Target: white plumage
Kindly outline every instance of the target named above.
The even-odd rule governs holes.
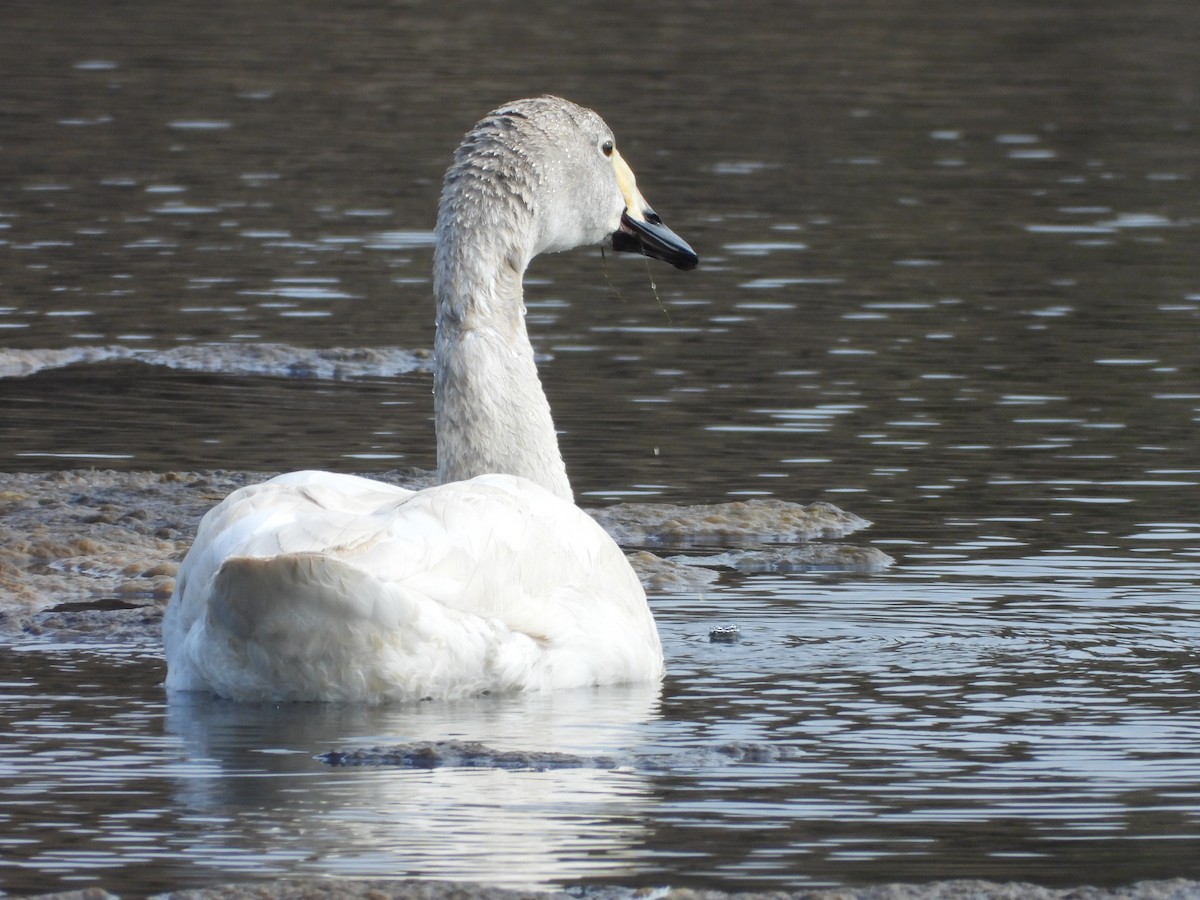
[[[491,691],[534,690],[657,680],[663,672],[661,644],[642,589],[619,546],[574,504],[524,322],[520,277],[536,253],[611,238],[616,249],[636,250],[690,269],[697,257],[646,205],[600,116],[556,97],[512,103],[486,116],[465,138],[446,177],[439,214],[435,277],[438,324],[435,384],[440,486],[414,492],[361,477],[323,472],[295,472],[235,492],[205,516],[182,568],[163,623],[169,690],[205,690],[238,700],[382,701],[458,697]]]

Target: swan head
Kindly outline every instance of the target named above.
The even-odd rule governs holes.
[[[696,267],[699,258],[689,245],[663,223],[639,191],[634,174],[619,152],[611,129],[597,113],[557,97],[547,96],[511,102],[489,113],[464,138],[446,175],[439,217],[439,235],[453,227],[470,226],[477,233],[484,228],[498,240],[509,239],[508,257],[519,272],[538,253],[561,251],[588,244],[603,244],[619,251],[637,252],[686,270]],[[487,209],[493,221],[464,221]]]

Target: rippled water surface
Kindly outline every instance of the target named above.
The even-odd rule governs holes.
[[[1200,11],[1191,3],[777,4],[749,14],[706,4],[486,7],[459,4],[126,3],[8,3],[0,13],[0,470],[42,477],[36,503],[21,482],[6,486],[0,625],[0,890],[18,893],[96,883],[123,894],[294,874],[463,878],[510,885],[679,884],[774,888],[964,877],[1107,884],[1200,873],[1200,220],[1196,136],[1200,123]],[[530,326],[577,494],[590,507],[622,500],[691,504],[760,496],[829,501],[875,522],[849,541],[890,554],[896,565],[873,573],[750,564],[708,585],[652,593],[671,672],[660,693],[623,689],[388,709],[246,708],[211,701],[166,702],[154,616],[197,514],[232,476],[162,477],[175,471],[269,472],[312,465],[363,472],[432,467],[430,236],[440,175],[460,134],[494,104],[550,90],[601,110],[655,207],[702,255],[692,274],[587,250],[537,261],[527,288]],[[568,767],[331,768],[315,757],[327,751],[450,740],[578,759]],[[53,623],[96,605],[122,613],[119,630],[62,629]],[[96,585],[92,595],[54,593],[69,577]],[[91,468],[151,473],[118,483],[83,470]],[[738,641],[709,638],[723,625],[738,625]],[[705,555],[725,547],[656,548]]]

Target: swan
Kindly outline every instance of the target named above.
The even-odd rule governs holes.
[[[168,691],[206,691],[238,701],[339,701],[373,703],[661,680],[662,646],[642,586],[618,545],[575,504],[526,328],[522,276],[534,256],[599,242],[692,269],[698,256],[650,209],[600,115],[561,98],[548,96],[512,102],[490,112],[467,133],[446,172],[439,205],[434,258],[437,485],[416,492],[355,475],[315,471],[293,472],[238,490],[206,514],[180,569],[163,621]]]

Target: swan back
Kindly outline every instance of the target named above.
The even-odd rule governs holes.
[[[307,700],[372,702],[467,696],[489,691],[535,690],[657,680],[663,674],[661,645],[642,588],[619,547],[582,511],[522,479],[497,474],[414,492],[353,476],[301,471],[237,491],[207,515],[180,573],[163,625],[170,690],[208,690],[239,700]]]

